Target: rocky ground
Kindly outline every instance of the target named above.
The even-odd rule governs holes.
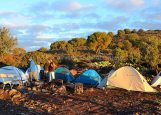
[[[53,89],[49,89],[49,87],[45,86],[46,88],[39,90],[34,87],[30,88],[23,87],[14,89],[12,90],[4,90],[0,89],[0,115],[33,115],[38,114],[42,115],[49,114],[55,114],[59,115],[68,114],[152,114],[161,114],[161,92],[155,93],[148,93],[129,91],[121,89],[107,89],[103,90],[94,88],[90,88],[84,87],[84,92],[81,94],[74,94],[72,90],[72,89],[64,87],[62,89],[62,86],[54,90]]]

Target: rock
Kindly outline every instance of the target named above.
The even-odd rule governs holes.
[[[31,88],[28,88],[29,91],[31,91]]]
[[[0,89],[0,94],[4,93],[5,90],[4,89]]]
[[[9,91],[9,96],[11,97],[19,93],[21,93],[15,89],[13,89]]]
[[[47,111],[50,113],[51,113],[55,110],[51,107],[48,107]]]
[[[44,93],[45,93],[49,92],[45,89],[40,90]]]
[[[87,92],[93,92],[95,90],[92,88],[90,88],[85,91]]]
[[[34,91],[37,91],[37,88],[35,86],[31,89]]]
[[[9,90],[4,91],[2,90],[0,94],[0,99],[5,100],[6,100],[10,99],[9,92]]]
[[[62,94],[66,93],[66,87],[64,85],[60,87],[56,90],[56,93]]]

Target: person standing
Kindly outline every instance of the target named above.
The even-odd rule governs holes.
[[[50,60],[49,60],[45,63],[44,68],[44,82],[48,82],[47,81],[49,77],[49,72]]]
[[[31,59],[29,59],[30,63],[29,61],[29,71],[28,69],[29,73],[29,82],[31,83],[34,77],[35,80],[37,80],[36,75],[36,66],[35,62]]]
[[[49,67],[49,82],[51,82],[54,78],[55,80],[55,75],[54,71],[56,67],[56,64],[51,60]]]

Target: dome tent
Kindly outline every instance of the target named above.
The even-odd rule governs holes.
[[[17,68],[13,66],[7,66],[0,68],[0,82],[2,82],[10,80],[12,81],[13,80],[23,80],[21,81],[25,82],[29,79],[28,78],[27,74],[24,74],[24,72],[18,68]]]
[[[54,71],[55,73],[55,79],[61,79],[65,82],[70,82],[74,80],[74,78],[68,69],[64,67],[60,67],[58,68]]]
[[[104,86],[108,85],[121,88],[128,90],[138,91],[147,92],[155,92],[155,90],[149,85],[144,77],[135,69],[133,67],[125,66],[120,68],[114,72],[108,75],[109,76],[105,78],[106,80],[106,82],[101,82],[98,86],[100,89],[103,85]]]
[[[96,86],[97,85],[101,82],[101,78],[99,74],[94,70],[92,69],[91,69],[84,71],[75,81],[75,83],[82,83],[88,85],[92,85]]]
[[[161,85],[161,71],[160,71],[157,76],[154,77],[151,84],[152,84],[152,87],[158,87],[156,86]]]

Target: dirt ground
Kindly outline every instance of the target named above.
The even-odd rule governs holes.
[[[0,115],[33,115],[37,114],[41,115],[50,114],[64,115],[85,114],[148,114],[152,115],[154,114],[158,115],[161,114],[161,92],[155,93],[145,93],[141,92],[129,91],[121,89],[105,89],[105,90],[93,88],[86,88],[82,94],[77,94],[71,93],[69,92],[65,94],[61,94],[48,92],[45,93],[41,92],[37,92],[25,90],[25,91],[21,90],[22,94],[26,96],[24,102],[19,104],[14,104],[13,101],[9,100],[5,100],[1,99],[0,102]]]

